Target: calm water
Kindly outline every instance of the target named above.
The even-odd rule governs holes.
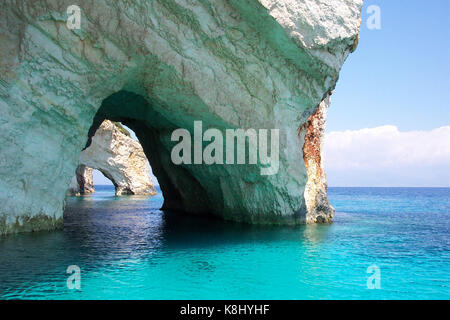
[[[101,187],[95,195],[68,199],[63,231],[10,236],[0,239],[0,298],[61,299],[337,299],[450,299],[450,189],[392,188],[329,188],[330,199],[337,210],[334,224],[276,228],[242,225],[160,212],[162,197],[114,197],[112,187]],[[78,265],[81,269],[81,290],[69,290],[66,285],[68,265]],[[381,274],[381,289],[367,289],[367,268],[372,265],[379,267]]]

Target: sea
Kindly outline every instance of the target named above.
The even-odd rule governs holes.
[[[450,299],[450,188],[329,188],[329,198],[336,211],[334,222],[330,224],[289,227],[248,225],[160,210],[163,200],[160,189],[155,197],[135,196],[115,196],[113,186],[96,186],[96,192],[88,196],[67,198],[64,216],[64,228],[58,231],[11,235],[0,238],[0,299],[446,299]]]

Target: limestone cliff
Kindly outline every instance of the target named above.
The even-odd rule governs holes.
[[[116,195],[130,194],[135,195],[155,195],[156,191],[149,175],[149,170],[148,161],[140,144],[132,139],[127,131],[117,123],[106,120],[100,125],[93,137],[89,146],[80,153],[79,165],[76,172],[76,177],[72,178],[71,184],[69,188],[69,193],[74,194],[88,194],[94,192],[93,177],[93,169],[96,169],[103,173],[114,184],[116,191]]]
[[[320,176],[305,163],[305,134],[299,131],[336,84],[341,65],[357,44],[362,0],[236,0],[194,1],[179,0],[129,1],[81,1],[81,29],[68,29],[66,9],[74,3],[69,0],[17,0],[0,2],[0,229],[0,233],[52,229],[61,225],[65,192],[78,165],[79,153],[105,119],[122,122],[136,133],[159,181],[165,201],[164,208],[194,213],[208,213],[230,220],[256,223],[289,224],[329,221],[331,216],[317,206],[329,206]],[[261,165],[174,165],[169,155],[175,143],[171,141],[171,133],[178,128],[187,128],[192,134],[194,121],[202,121],[204,128],[280,129],[280,166],[276,175],[260,176]],[[306,185],[318,182],[318,188]]]

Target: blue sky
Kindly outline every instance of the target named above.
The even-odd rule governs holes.
[[[329,186],[410,186],[450,187],[450,35],[450,0],[421,1],[417,0],[365,0],[362,12],[362,21],[359,45],[356,51],[349,56],[341,71],[339,80],[333,95],[327,123],[327,138],[325,144],[325,159]],[[367,8],[371,5],[379,5],[381,14],[381,30],[371,30],[367,28]]]
[[[450,187],[450,35],[450,0],[365,0],[362,12],[362,20],[359,45],[356,51],[349,56],[341,71],[340,77],[333,95],[327,123],[327,137],[325,145],[326,170],[330,186],[412,186]],[[379,5],[381,14],[381,30],[371,30],[367,29],[367,8],[371,5]],[[110,182],[97,172],[94,176],[95,183],[106,184]]]
[[[327,127],[328,132],[333,131],[350,130],[374,127],[388,124],[395,125],[402,131],[413,130],[430,130],[441,126],[450,125],[449,103],[450,99],[450,0],[366,0],[363,7],[360,40],[357,50],[349,56],[341,71],[339,80],[332,98],[332,105],[329,112]],[[366,26],[367,17],[366,8],[373,3],[381,8],[381,30],[369,30]]]

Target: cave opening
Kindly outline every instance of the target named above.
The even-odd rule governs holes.
[[[94,169],[93,170],[93,183],[94,187],[96,190],[100,187],[105,186],[114,186],[114,185],[113,181],[103,174],[100,170]]]
[[[108,193],[112,191],[116,194],[117,194],[117,183],[114,181],[100,170],[96,169],[92,169],[92,179],[93,191],[90,193],[103,192],[108,192]],[[85,193],[81,195],[85,195],[87,193]]]
[[[121,90],[104,99],[92,122],[85,147],[82,152],[89,149],[95,141],[97,131],[107,120],[119,126],[120,130],[125,130],[127,134],[141,146],[146,158],[149,177],[158,188],[163,197],[164,201],[161,209],[167,209],[173,211],[179,211],[203,214],[209,212],[208,198],[205,191],[197,180],[184,167],[174,165],[171,160],[170,150],[172,145],[170,138],[171,134],[178,126],[157,111],[154,105],[159,103],[147,100],[141,95],[129,91]],[[105,180],[104,176],[112,182],[116,189],[116,195],[125,194],[134,194],[132,190],[123,190],[117,193],[118,186],[113,176],[109,175],[104,169],[100,173],[96,173],[99,183],[104,184]],[[196,201],[191,201],[194,196]]]

